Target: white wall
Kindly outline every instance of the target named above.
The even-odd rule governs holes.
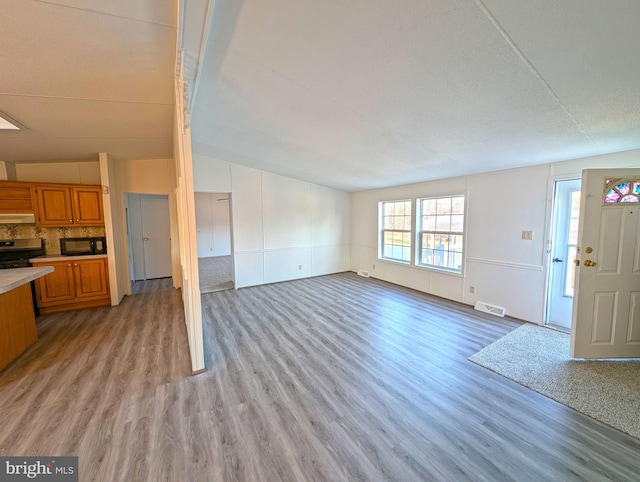
[[[75,183],[82,184],[101,184],[101,173],[99,160],[93,161],[70,161],[17,163],[13,163],[15,170],[16,180],[22,181],[43,182]]]
[[[219,193],[195,192],[195,206],[197,235],[198,257],[208,257],[227,256],[231,255],[231,229],[230,220],[229,197],[228,193]]]
[[[169,197],[171,236],[171,253],[173,286],[177,288],[181,286],[179,241],[177,215],[176,199],[174,191],[175,187],[175,168],[173,159],[146,159],[142,160],[119,160],[115,161],[117,173],[119,195],[118,196],[119,208],[122,214],[123,223],[126,223],[125,212],[125,193],[166,195]],[[129,264],[127,259],[125,264],[120,268],[129,271]],[[126,225],[122,225],[122,231],[126,234]]]
[[[332,273],[348,270],[350,266],[350,195],[344,192],[194,154],[193,158],[195,187],[197,191],[216,192],[230,192],[236,287],[242,287]]]
[[[473,304],[479,300],[506,307],[508,315],[537,323],[543,323],[544,318],[547,269],[547,244],[554,179],[580,177],[582,169],[595,168],[640,166],[640,150],[525,168],[507,170],[383,189],[352,193],[351,267],[353,271],[365,269],[374,277],[464,303]],[[378,201],[455,194],[467,194],[467,221],[464,274],[459,275],[403,265],[377,259],[378,222]],[[534,239],[528,242],[520,238],[523,230],[534,230]],[[469,293],[472,285],[476,293]]]

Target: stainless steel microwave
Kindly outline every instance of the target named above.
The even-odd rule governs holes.
[[[106,247],[106,241],[105,237],[91,237],[89,238],[61,238],[60,240],[61,254],[69,256],[81,255],[104,254],[107,252]]]

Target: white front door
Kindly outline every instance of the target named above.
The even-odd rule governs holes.
[[[576,267],[575,262],[577,245],[581,181],[580,179],[556,181],[554,201],[554,218],[553,237],[551,247],[551,257],[547,323],[568,330],[571,326]]]
[[[571,356],[578,358],[617,358],[640,357],[640,169],[604,169],[583,171],[581,204],[578,241],[578,257],[579,265],[574,300],[571,339]]]

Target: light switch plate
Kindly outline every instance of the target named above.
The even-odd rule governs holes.
[[[522,239],[525,240],[533,240],[534,233],[533,231],[523,230],[522,233]]]

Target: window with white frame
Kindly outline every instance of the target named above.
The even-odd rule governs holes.
[[[417,199],[418,216],[417,223],[417,235],[418,243],[416,265],[442,269],[460,273],[462,269],[464,236],[465,195]]]
[[[412,246],[412,236],[411,232],[412,224],[412,200],[401,200],[399,201],[389,201],[380,203],[380,258],[396,261],[405,262],[410,262]]]

